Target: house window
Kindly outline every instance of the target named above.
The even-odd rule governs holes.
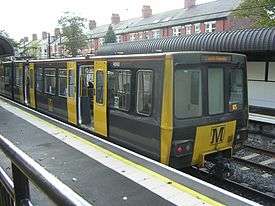
[[[182,27],[180,26],[174,26],[176,27],[172,27],[173,32],[173,36],[177,36],[181,35],[181,31]]]
[[[104,38],[99,38],[99,44],[101,47],[104,43]]]
[[[131,34],[130,35],[130,41],[135,41],[135,34],[133,33]]]
[[[212,21],[210,22],[205,22],[205,32],[209,32],[207,33],[212,32],[216,31],[216,21]]]
[[[121,38],[122,40],[121,35],[116,35],[116,41],[117,43],[121,43],[122,41],[121,42]]]
[[[200,23],[196,23],[194,26],[195,26],[195,33],[201,33]]]
[[[149,32],[148,31],[144,31],[144,39],[149,39]]]
[[[156,39],[160,38],[160,29],[155,30],[151,31],[153,32],[153,38]]]
[[[185,26],[186,30],[186,35],[190,35],[192,32],[192,25],[187,25]]]

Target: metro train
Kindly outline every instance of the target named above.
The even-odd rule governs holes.
[[[0,94],[17,102],[98,135],[129,149],[176,168],[182,168],[194,165],[200,167],[204,166],[206,160],[218,157],[230,157],[233,150],[239,147],[247,137],[248,109],[247,91],[246,56],[237,54],[210,52],[171,52],[166,53],[98,56],[83,58],[56,59],[0,62]]]

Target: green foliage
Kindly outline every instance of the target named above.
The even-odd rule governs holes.
[[[111,25],[110,25],[106,34],[104,38],[104,43],[107,43],[105,44],[110,43],[115,43],[116,41],[116,36]]]
[[[270,27],[275,26],[275,0],[242,0],[241,4],[237,10],[233,12],[233,15],[238,18],[247,18],[251,19],[253,23],[252,27]]]
[[[86,19],[74,15],[68,12],[65,12],[63,16],[58,20],[58,24],[62,27],[62,39],[64,47],[68,53],[69,54],[73,56],[80,54],[80,52],[83,48],[87,47],[88,42],[87,41],[87,36],[85,33],[85,25]]]

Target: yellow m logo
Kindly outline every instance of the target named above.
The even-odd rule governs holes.
[[[212,128],[211,131],[211,142],[209,143],[214,144],[219,144],[223,142],[225,133],[225,126],[223,125],[221,126]]]

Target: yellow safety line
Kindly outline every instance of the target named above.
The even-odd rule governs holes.
[[[176,188],[181,191],[189,194],[194,197],[203,201],[208,204],[215,206],[223,206],[224,204],[218,202],[202,194],[174,181],[151,170],[145,167],[135,163],[120,156],[114,153],[95,144],[90,142],[89,141],[78,136],[70,132],[50,123],[36,116],[24,111],[19,109],[30,117],[40,121],[41,122],[49,126],[50,127],[57,129],[67,135],[67,137],[76,139],[77,140],[83,143],[92,147],[98,151],[102,152],[107,155],[112,157],[117,160],[121,161],[127,165],[128,165],[142,171],[147,174],[159,180],[160,181],[170,185]]]

